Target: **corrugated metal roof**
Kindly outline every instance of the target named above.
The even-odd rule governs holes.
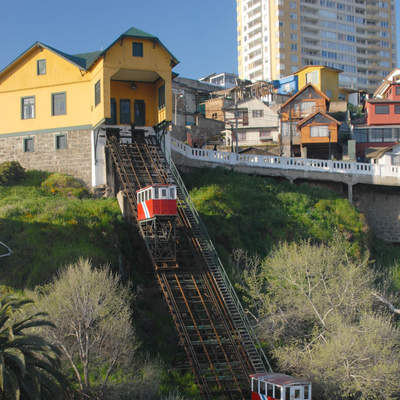
[[[269,383],[281,386],[291,385],[289,386],[298,385],[306,385],[310,384],[310,382],[302,378],[298,378],[290,376],[285,374],[277,373],[271,373],[267,374],[263,373],[260,373],[256,374],[250,375],[251,378],[253,378]]]

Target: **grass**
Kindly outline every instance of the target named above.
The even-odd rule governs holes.
[[[40,185],[48,179],[48,174],[40,171],[28,171],[25,178],[18,184],[11,186],[0,186],[0,240],[8,244],[13,251],[13,255],[0,260],[0,281],[4,284],[16,288],[30,288],[48,281],[59,268],[81,257],[86,257],[91,259],[95,265],[109,263],[117,267],[120,248],[120,236],[127,228],[123,220],[116,199],[97,199],[89,198],[81,199],[57,193],[52,193]]]
[[[363,217],[348,201],[337,194],[326,189],[310,186],[306,184],[296,185],[263,177],[250,176],[220,169],[202,169],[184,176],[194,202],[204,220],[222,258],[226,264],[233,249],[240,248],[263,257],[276,245],[282,241],[294,241],[307,238],[316,241],[328,241],[336,231],[342,232],[348,239],[355,254],[361,254],[366,248],[368,240],[368,228]]]

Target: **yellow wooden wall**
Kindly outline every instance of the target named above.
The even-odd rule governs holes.
[[[161,79],[152,86],[146,86],[148,92],[145,97],[155,96],[155,101],[154,106],[158,109],[158,93],[154,90],[165,83],[165,95],[166,107],[163,113],[155,110],[157,117],[157,122],[161,122],[165,119],[171,121],[172,119],[172,83],[171,56],[157,43],[151,40],[142,40],[130,38],[126,38],[121,42],[117,42],[107,53],[104,64],[105,94],[105,98],[111,98],[111,82],[113,75],[117,73],[121,68],[139,71],[152,71],[157,73]],[[143,57],[132,57],[132,41],[143,43]],[[111,116],[110,107],[109,102],[105,104],[104,114],[107,119]],[[149,110],[146,103],[146,111]],[[143,86],[142,90],[146,90]]]
[[[313,126],[322,126],[327,124],[321,123],[314,123],[316,124],[303,125],[301,128],[300,132],[301,142],[302,144],[307,143],[336,143],[338,140],[338,127],[336,123],[330,123],[329,126],[330,137],[311,137],[310,134],[310,127]]]
[[[146,107],[146,125],[150,126],[163,121],[172,119],[172,71],[171,55],[159,44],[152,40],[141,40],[129,38],[124,38],[113,45],[107,52],[106,56],[101,58],[86,72],[74,64],[49,49],[35,47],[26,53],[5,73],[0,76],[0,134],[6,134],[74,127],[94,127],[110,117],[110,97],[116,97],[118,115],[120,98],[140,99],[145,101]],[[134,82],[138,88],[134,91],[129,88],[132,82],[111,82],[113,75],[121,69],[140,71],[152,71],[158,73],[158,79],[151,83]],[[52,116],[52,93],[66,92],[66,115]],[[35,119],[21,119],[21,98],[35,95]],[[166,107],[158,111],[158,87],[165,83]],[[132,57],[132,41],[143,42],[143,57]],[[94,89],[95,83],[100,80],[101,84],[101,102],[95,107]],[[46,59],[46,75],[37,75],[37,63],[38,59]]]
[[[97,80],[103,80],[102,73],[102,60],[87,74],[76,66],[47,49],[40,50],[36,48],[24,57],[5,75],[0,78],[0,134],[58,128],[65,127],[90,125],[103,118],[104,114],[101,109],[94,106],[94,85]],[[66,92],[66,115],[52,116],[52,93]],[[21,119],[21,98],[35,95],[35,119]],[[37,63],[38,59],[46,59],[46,75],[37,75]]]

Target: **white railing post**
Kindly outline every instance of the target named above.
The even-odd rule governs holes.
[[[228,152],[205,150],[191,147],[173,138],[168,134],[165,139],[165,153],[168,160],[171,156],[171,149],[189,158],[201,161],[207,161],[216,163],[234,165],[241,164],[249,166],[257,166],[265,168],[278,168],[290,170],[297,170],[344,174],[363,175],[378,176],[383,177],[387,176],[400,178],[400,167],[389,165],[383,165],[363,163],[349,162],[341,160],[329,160],[307,159],[288,157],[271,156],[247,155]]]

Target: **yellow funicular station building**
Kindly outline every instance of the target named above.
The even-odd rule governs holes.
[[[122,34],[104,50],[81,54],[71,55],[40,42],[35,43],[0,72],[0,162],[18,160],[24,167],[68,173],[79,177],[92,186],[105,183],[104,140],[98,137],[99,128],[108,126],[134,125],[138,127],[151,127],[164,121],[172,121],[172,68],[179,63],[157,37],[132,27]]]

